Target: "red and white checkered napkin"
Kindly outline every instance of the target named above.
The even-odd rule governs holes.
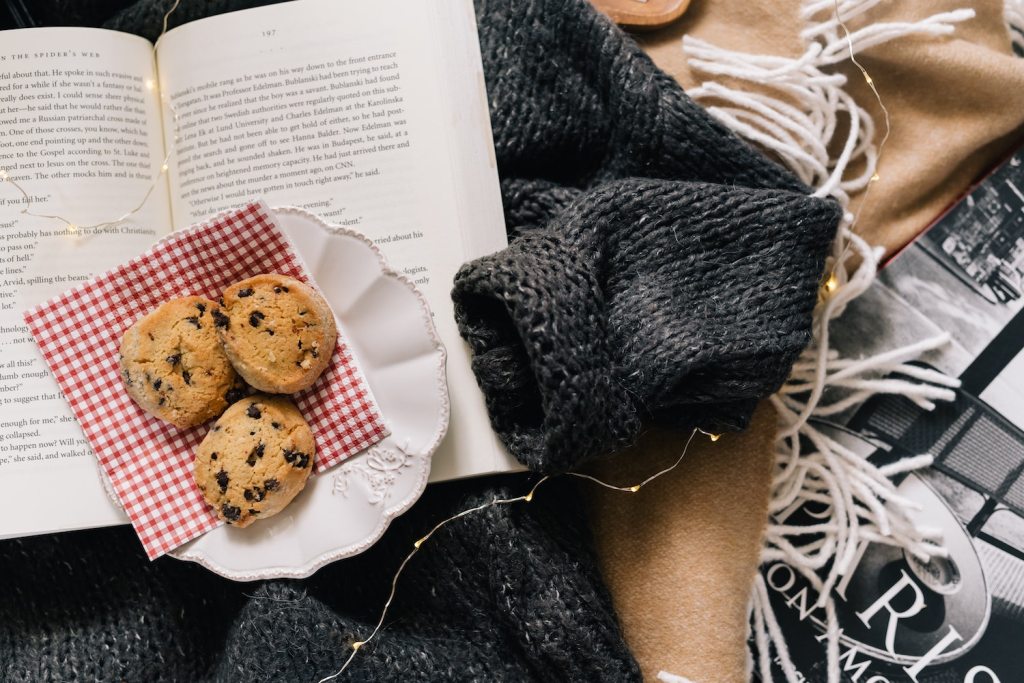
[[[151,560],[221,524],[192,480],[193,453],[209,427],[205,426],[182,430],[144,413],[129,397],[119,377],[119,344],[124,331],[135,321],[170,298],[198,294],[216,300],[228,285],[259,273],[275,272],[311,283],[311,279],[263,202],[255,203],[168,237],[139,257],[25,313],[26,321]],[[339,329],[338,347],[328,368],[313,387],[295,397],[317,440],[315,471],[322,471],[383,439],[389,433]]]

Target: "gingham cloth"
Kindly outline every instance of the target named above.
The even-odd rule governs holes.
[[[25,313],[25,320],[151,560],[221,524],[196,487],[192,473],[193,454],[208,429],[208,425],[182,430],[149,415],[136,405],[124,389],[119,373],[119,344],[127,327],[170,298],[198,294],[216,300],[230,284],[260,273],[275,272],[311,283],[310,277],[263,202],[254,203],[170,236],[137,258]],[[338,344],[330,366],[312,388],[293,397],[314,432],[317,448],[314,472],[320,472],[382,440],[389,432],[339,329]]]

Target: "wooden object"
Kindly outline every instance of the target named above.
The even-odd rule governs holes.
[[[673,22],[682,16],[689,6],[691,0],[591,0],[592,4],[600,11],[604,13],[622,27],[633,30],[651,30],[663,27]]]

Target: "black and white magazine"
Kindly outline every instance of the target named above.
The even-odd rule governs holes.
[[[899,548],[876,543],[860,545],[854,568],[833,591],[841,630],[840,664],[843,680],[859,683],[912,682],[1019,683],[1024,679],[1024,179],[1024,151],[1019,151],[961,200],[881,271],[877,282],[833,325],[833,345],[846,357],[867,357],[948,331],[951,342],[921,359],[923,363],[962,380],[954,401],[927,412],[903,396],[879,395],[830,423],[815,426],[879,466],[909,456],[931,454],[935,464],[898,479],[898,492],[923,508],[914,514],[922,523],[940,528],[950,556],[924,563]],[[813,607],[817,595],[795,571],[778,561],[762,570],[792,658],[804,681],[826,681],[823,612]],[[785,523],[812,524],[816,510],[794,510]],[[785,679],[779,668],[773,678]]]

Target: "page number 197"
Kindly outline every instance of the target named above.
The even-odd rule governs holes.
[[[268,37],[272,37],[276,35],[276,29],[268,29],[261,32],[261,36],[266,38]]]

